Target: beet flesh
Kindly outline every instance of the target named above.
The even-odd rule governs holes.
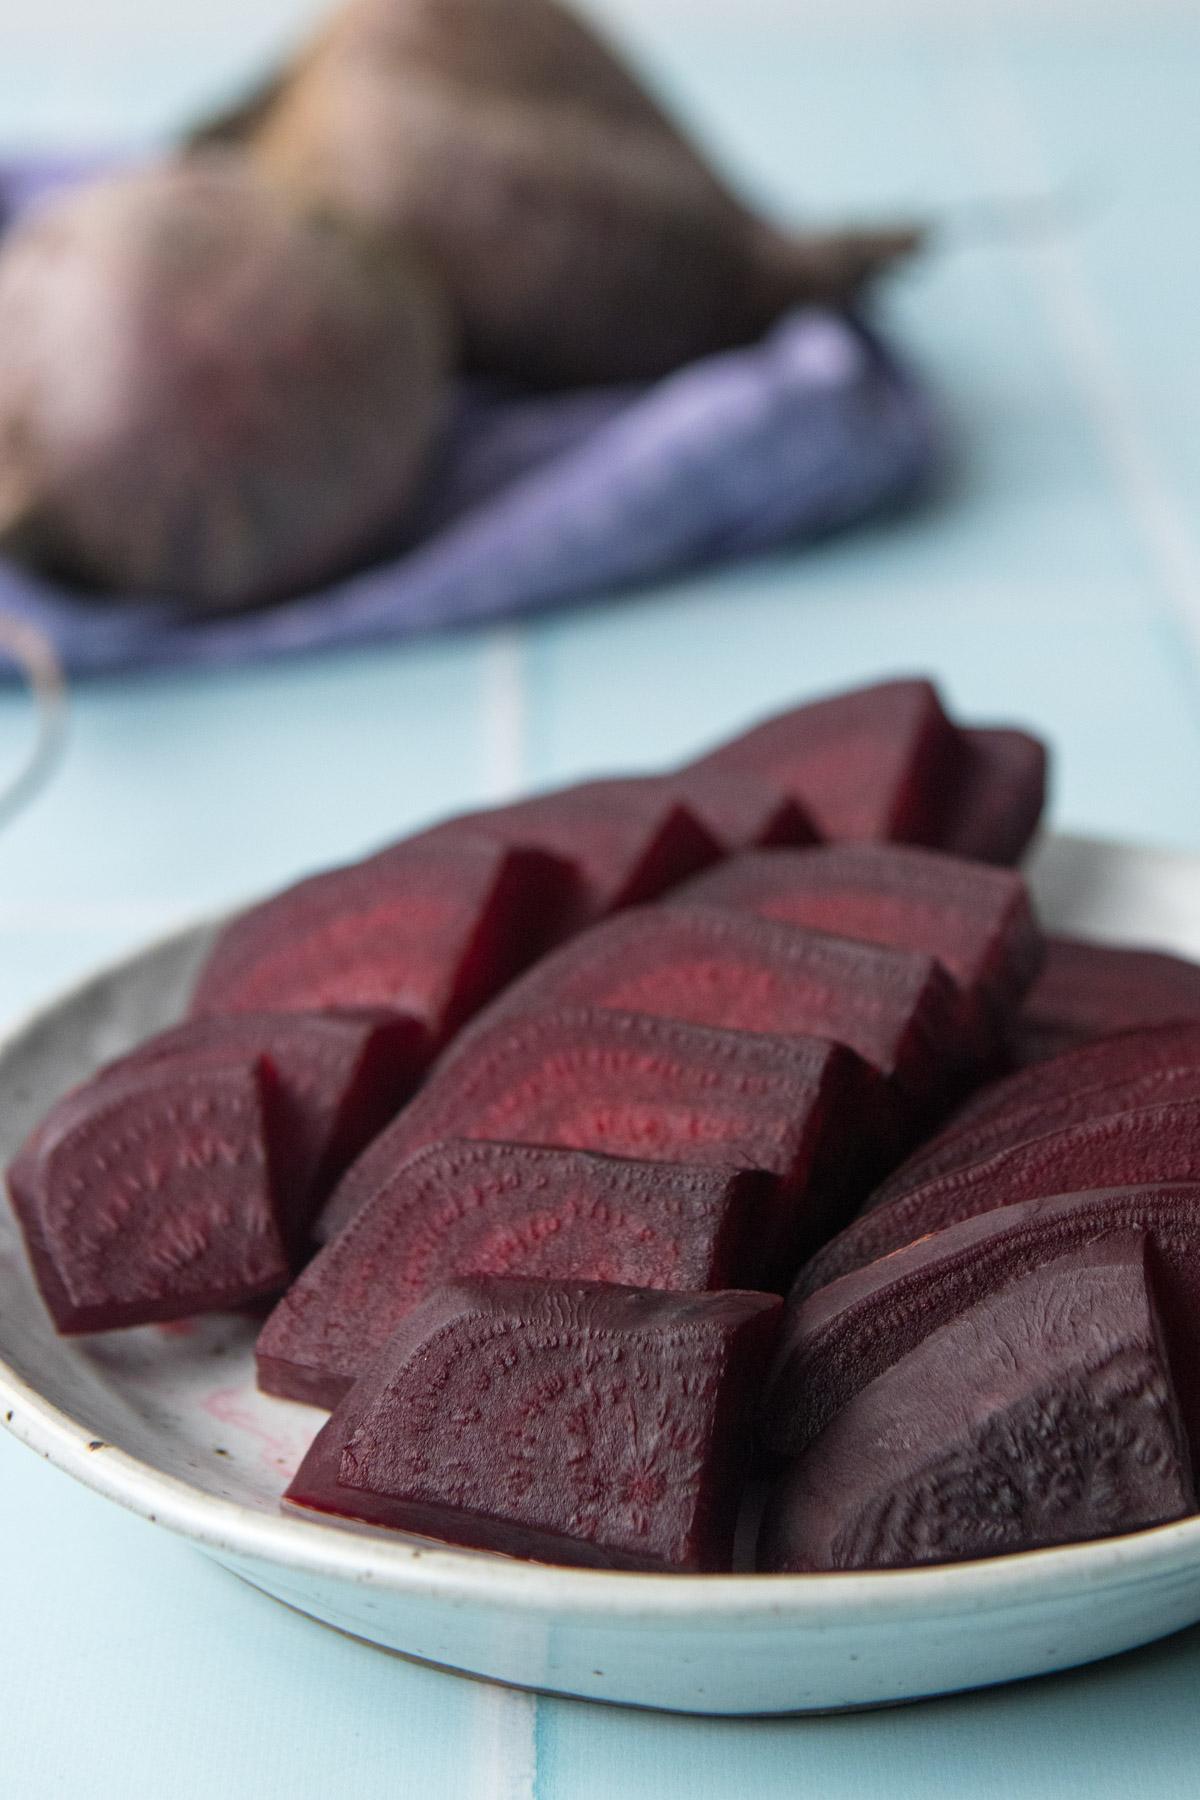
[[[512,1017],[559,1005],[579,1004],[755,1033],[824,1037],[853,1049],[916,1107],[941,1099],[959,1082],[971,1048],[959,992],[933,957],[779,925],[716,907],[671,902],[631,911],[575,937],[541,961],[498,999],[488,1018]]]
[[[1071,1047],[1042,1063],[1020,1067],[1004,1077],[981,1086],[958,1109],[938,1134],[948,1139],[952,1132],[976,1128],[990,1119],[1013,1115],[1044,1099],[1048,1105],[1093,1090],[1124,1086],[1142,1076],[1151,1082],[1175,1069],[1185,1071],[1196,1066],[1200,1057],[1200,1021],[1185,1021],[1137,1028],[1108,1034]]]
[[[1044,743],[1029,734],[1009,728],[969,728],[961,731],[960,763],[935,841],[941,849],[962,857],[1002,865],[1016,864],[1037,829],[1046,802],[1047,754]]]
[[[1021,1274],[933,1331],[854,1396],[792,1465],[770,1495],[759,1540],[758,1567],[775,1572],[911,1567],[1086,1541],[1158,1525],[1196,1510],[1189,1451],[1147,1263],[1145,1235],[1121,1231]]]
[[[849,1271],[961,1219],[1052,1193],[1153,1182],[1200,1182],[1200,1101],[1179,1099],[1090,1118],[1017,1144],[925,1183],[882,1205],[872,1205],[814,1256],[800,1277],[807,1292]]]
[[[369,241],[354,227],[303,215],[236,157],[210,157],[118,174],[60,193],[13,226],[0,250],[0,537],[10,552],[88,586],[182,601],[201,609],[234,609],[310,588],[367,557],[404,525],[442,415],[450,334],[434,284],[406,252]]]
[[[765,1265],[776,1231],[773,1185],[767,1176],[729,1169],[641,1162],[537,1146],[461,1141],[431,1145],[401,1165],[286,1292],[265,1324],[257,1345],[258,1379],[264,1391],[328,1407],[336,1405],[412,1310],[440,1285],[458,1276],[493,1275],[593,1281],[674,1291],[772,1287],[778,1274]]]
[[[925,680],[899,680],[851,691],[790,710],[764,721],[698,760],[698,768],[755,776],[773,783],[803,804],[821,837],[833,839],[880,839],[922,843],[935,837],[940,796],[955,765],[959,735],[943,709],[934,686]]]
[[[428,834],[435,840],[464,831],[516,847],[540,850],[555,855],[575,869],[579,890],[579,907],[574,923],[581,925],[625,906],[648,901],[721,856],[721,846],[680,796],[656,780],[611,778],[577,784],[451,821]]]
[[[819,836],[807,812],[793,796],[754,776],[694,766],[663,777],[643,778],[656,782],[683,801],[706,830],[715,838],[725,856],[760,847],[798,847],[816,843]]]
[[[871,1195],[871,1207],[882,1206],[934,1180],[1051,1133],[1123,1111],[1169,1101],[1200,1101],[1200,1023],[1146,1029],[1095,1041],[984,1087]]]
[[[389,1181],[405,1158],[429,1144],[454,1137],[537,1144],[650,1161],[761,1170],[778,1178],[788,1244],[816,1242],[856,1200],[846,1187],[846,1167],[862,1154],[858,1140],[884,1128],[888,1114],[885,1088],[861,1060],[840,1046],[815,1039],[784,1039],[703,1028],[644,1016],[577,1007],[565,1007],[480,1028],[437,1069],[418,1095],[350,1168],[321,1215],[317,1234],[325,1242]]]
[[[1112,1231],[1143,1231],[1151,1241],[1158,1299],[1169,1337],[1178,1391],[1194,1452],[1200,1448],[1200,1185],[1159,1185],[1065,1194],[1032,1200],[962,1220],[857,1269],[811,1294],[796,1291],[790,1299],[763,1414],[763,1439],[773,1458],[782,1464],[799,1453],[864,1386],[919,1344],[928,1334],[1015,1277]]]
[[[408,1317],[323,1427],[286,1493],[290,1504],[519,1556],[604,1567],[714,1571],[730,1568],[736,1517],[749,1456],[753,1401],[770,1355],[781,1303],[773,1297],[743,1292],[676,1295],[602,1284],[550,1283],[481,1278],[443,1286]]]
[[[383,1007],[414,1016],[439,1043],[556,936],[575,901],[573,872],[559,859],[539,850],[513,848],[464,833],[451,839],[415,838],[362,861],[309,878],[240,915],[222,932],[199,977],[192,1004],[193,1014]]]
[[[676,903],[725,907],[784,924],[935,956],[978,1011],[981,1037],[993,1036],[1035,977],[1042,955],[1042,937],[1020,875],[904,844],[846,843],[789,851],[771,850],[732,858],[690,880],[677,892]]]
[[[270,1059],[277,1087],[275,1168],[278,1189],[288,1195],[289,1218],[310,1217],[348,1166],[410,1097],[429,1058],[427,1033],[417,1021],[400,1014],[365,1009],[359,1012],[239,1014],[186,1021],[153,1037],[110,1068],[120,1071],[144,1062],[177,1059],[195,1068],[200,1062],[251,1062],[264,1055]]]
[[[276,1194],[271,1163],[273,1079],[269,1063],[197,1066],[167,1058],[94,1082],[40,1132],[35,1156],[19,1160],[9,1172],[10,1194],[40,1290],[60,1334],[94,1332],[238,1306],[286,1287],[291,1271],[289,1243],[294,1233]]]
[[[1200,964],[1163,952],[1054,937],[1047,939],[1044,963],[1013,1025],[1010,1046],[1015,1061],[1034,1064],[1097,1037],[1138,1028],[1184,1021],[1200,1022]]]
[[[1037,738],[1009,728],[960,729],[947,715],[931,682],[904,678],[836,695],[777,715],[708,753],[695,766],[758,776],[791,793],[808,811],[821,837],[833,840],[879,840],[922,845],[981,862],[1014,863],[1038,825],[1045,798],[1047,752]]]

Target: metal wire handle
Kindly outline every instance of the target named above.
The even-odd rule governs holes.
[[[67,713],[67,683],[54,647],[40,631],[21,619],[0,611],[0,658],[17,666],[30,690],[36,714],[33,744],[15,775],[0,787],[0,828],[4,827],[43,789],[58,760],[64,744]]]

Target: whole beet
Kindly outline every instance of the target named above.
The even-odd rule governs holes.
[[[441,409],[450,338],[432,279],[393,246],[372,243],[359,228],[303,214],[228,153],[204,157],[107,178],[49,202],[16,226],[0,248],[0,540],[7,550],[87,585],[173,597],[207,609],[234,608],[308,586],[364,556],[402,520]]]
[[[280,183],[422,245],[455,303],[469,367],[539,385],[654,378],[695,357],[758,337],[787,306],[805,301],[844,302],[874,273],[916,246],[919,234],[908,229],[796,237],[755,219],[604,43],[554,0],[348,0],[284,74],[199,136],[238,141]]]

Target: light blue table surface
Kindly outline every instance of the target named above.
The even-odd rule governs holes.
[[[47,793],[0,838],[0,1019],[10,1019],[88,968],[175,921],[369,845],[440,812],[539,781],[676,756],[770,705],[894,670],[932,669],[958,709],[1033,722],[1057,753],[1053,819],[1067,828],[1200,848],[1200,364],[1196,182],[1200,164],[1200,10],[1119,0],[986,7],[937,1],[627,0],[605,8],[765,202],[832,211],[890,201],[949,216],[975,197],[1068,188],[1090,199],[1080,228],[1061,237],[934,256],[889,299],[889,318],[943,392],[956,437],[956,473],[943,499],[920,514],[820,548],[504,631],[219,678],[112,683],[76,695],[68,754]],[[164,1534],[132,1519],[0,1440],[0,1793],[4,1800],[343,1796],[443,1800],[696,1800],[736,1795],[1173,1797],[1200,1791],[1200,1630],[1112,1663],[1053,1680],[876,1715],[769,1723],[706,1722],[638,1715],[492,1690],[375,1653],[275,1607]],[[50,0],[0,24],[0,146],[87,143],[152,134],[245,68],[313,4]],[[30,721],[20,701],[0,699],[0,765],[15,762]]]

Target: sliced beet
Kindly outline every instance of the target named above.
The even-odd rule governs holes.
[[[871,1197],[872,1207],[885,1204],[933,1180],[1031,1140],[1113,1113],[1173,1100],[1200,1101],[1200,1025],[1182,1024],[1120,1034],[1096,1041],[988,1085],[882,1184]]]
[[[1016,1144],[912,1189],[897,1198],[869,1208],[819,1251],[802,1273],[803,1287],[810,1292],[847,1272],[959,1220],[1048,1194],[1099,1187],[1131,1186],[1143,1182],[1200,1182],[1200,1100],[1178,1100],[1106,1114]]]
[[[958,992],[934,957],[780,925],[716,907],[665,904],[624,914],[572,939],[538,964],[500,998],[489,1017],[510,1017],[561,1004],[582,1004],[749,1032],[824,1037],[852,1048],[918,1106],[949,1090],[967,1053],[967,1029]]]
[[[41,1292],[60,1333],[96,1332],[231,1307],[280,1290],[290,1278],[288,1222],[276,1204],[269,1145],[274,1084],[269,1065],[195,1066],[169,1058],[93,1083],[39,1133],[36,1153],[10,1170],[10,1191]]]
[[[1049,1105],[1079,1092],[1134,1081],[1140,1073],[1150,1078],[1174,1069],[1186,1069],[1200,1065],[1200,1021],[1186,1021],[1136,1028],[1099,1037],[1075,1046],[1040,1064],[1025,1066],[974,1091],[942,1129],[947,1136],[954,1130],[971,1128],[993,1116],[1014,1113],[1042,1099]]]
[[[1184,1516],[1197,1508],[1188,1448],[1146,1259],[1146,1238],[1123,1231],[1078,1248],[1019,1276],[935,1330],[856,1394],[791,1466],[769,1497],[759,1541],[757,1566],[772,1573],[906,1567],[1011,1553],[1131,1532]]]
[[[290,1504],[522,1557],[603,1567],[709,1571],[730,1568],[737,1508],[749,1459],[753,1406],[771,1351],[781,1306],[777,1298],[746,1292],[677,1295],[603,1284],[481,1279],[447,1285],[411,1313],[322,1429],[286,1493]]]
[[[384,1007],[417,1017],[438,1041],[453,1030],[559,934],[574,892],[574,875],[562,860],[537,849],[514,848],[465,833],[451,838],[432,836],[405,841],[368,859],[308,879],[240,915],[222,932],[199,978],[192,1005],[193,1014]]]
[[[166,1060],[249,1062],[268,1055],[278,1087],[277,1184],[289,1194],[290,1217],[316,1208],[356,1156],[393,1117],[415,1088],[429,1056],[428,1034],[415,1019],[381,1010],[355,1012],[238,1014],[186,1021],[149,1039],[108,1070],[123,1070],[141,1063]]]
[[[681,795],[656,778],[620,777],[584,782],[447,822],[427,835],[434,840],[464,831],[492,838],[509,846],[545,850],[571,865],[577,875],[579,904],[574,923],[582,924],[626,906],[653,899],[680,880],[719,858],[723,848]]]
[[[428,1036],[417,1022],[403,1015],[367,1011],[338,1013],[239,1014],[187,1021],[161,1032],[109,1064],[57,1102],[22,1147],[7,1174],[13,1193],[31,1202],[40,1190],[44,1145],[95,1111],[100,1084],[115,1084],[119,1091],[137,1092],[137,1070],[156,1063],[177,1062],[194,1071],[206,1066],[253,1066],[267,1057],[273,1076],[271,1103],[273,1181],[290,1248],[300,1261],[312,1218],[348,1165],[394,1115],[411,1092],[428,1058]]]
[[[749,912],[768,920],[934,956],[979,1010],[985,1027],[1007,1017],[1036,974],[1042,955],[1042,940],[1023,879],[1016,873],[905,845],[850,843],[795,850],[763,851],[733,858],[687,882],[674,898],[680,904],[695,902]]]
[[[936,689],[926,680],[890,681],[828,698],[776,715],[699,759],[697,767],[760,777],[788,792],[804,806],[822,837],[917,842],[936,841],[941,796],[955,768],[960,736],[942,708]]]
[[[765,1171],[778,1179],[791,1243],[811,1246],[856,1202],[849,1175],[895,1126],[887,1089],[854,1053],[818,1039],[787,1039],[710,1029],[637,1015],[577,1007],[565,1007],[478,1027],[344,1176],[322,1215],[318,1235],[327,1240],[391,1179],[402,1162],[420,1148],[451,1137],[530,1143],[646,1160]]]
[[[763,1436],[773,1456],[782,1462],[799,1453],[858,1392],[938,1328],[1011,1279],[1112,1231],[1144,1231],[1151,1242],[1157,1294],[1170,1340],[1174,1372],[1194,1451],[1200,1451],[1200,1185],[1155,1185],[1044,1197],[962,1220],[856,1270],[810,1294],[796,1293],[789,1299],[780,1347],[765,1402]]]
[[[705,828],[716,839],[725,855],[760,847],[796,847],[818,843],[818,832],[801,802],[778,787],[753,775],[694,765],[659,779],[664,787],[680,797]]]
[[[1015,1061],[1034,1064],[1094,1038],[1133,1029],[1182,1021],[1200,1022],[1200,964],[1163,952],[1053,937],[1047,940],[1044,963],[1012,1027],[1011,1048]]]
[[[997,864],[1012,864],[1018,860],[1036,830],[1046,802],[1047,754],[1044,743],[1023,731],[1006,728],[977,728],[961,730],[958,762],[943,815],[930,842],[955,855]]]
[[[493,1275],[596,1281],[675,1291],[775,1285],[765,1261],[777,1228],[770,1177],[716,1166],[665,1165],[526,1145],[457,1141],[430,1146],[402,1164],[290,1288],[268,1319],[256,1345],[259,1384],[265,1391],[329,1407],[337,1404],[411,1311],[441,1284],[458,1276]]]

